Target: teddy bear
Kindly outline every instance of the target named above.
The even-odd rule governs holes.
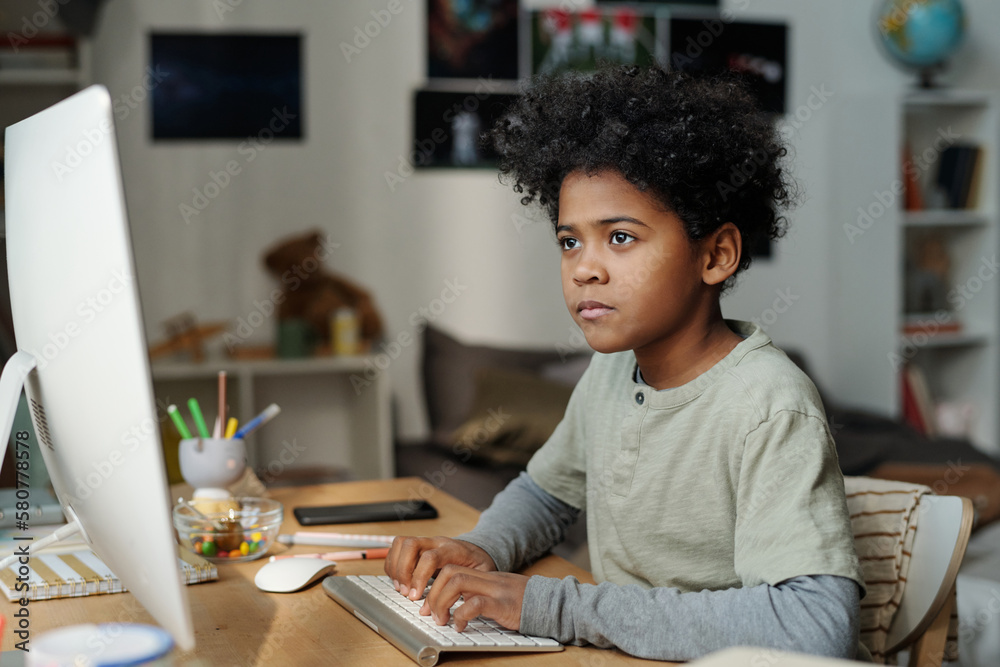
[[[336,247],[329,237],[316,229],[293,237],[282,239],[264,252],[264,265],[280,282],[284,297],[278,305],[277,313],[279,320],[298,319],[309,323],[316,343],[322,346],[331,344],[331,323],[336,311],[345,307],[353,310],[357,318],[362,351],[368,349],[373,341],[381,337],[383,330],[383,322],[372,297],[367,291],[343,277],[326,270],[323,265]]]

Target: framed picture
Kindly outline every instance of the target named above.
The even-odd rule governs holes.
[[[150,67],[154,75],[163,74],[152,88],[152,135],[154,140],[197,140],[258,138],[268,141],[272,139],[297,139],[303,137],[302,39],[299,35],[154,33],[150,37],[151,54]]]
[[[522,76],[555,73],[567,70],[591,71],[601,64],[624,64],[649,65],[661,61],[665,52],[660,37],[667,24],[668,15],[660,6],[647,8],[623,5],[593,7],[578,11],[570,11],[560,7],[526,12],[523,16]]]
[[[512,80],[518,78],[518,0],[428,0],[427,34],[428,54],[427,70],[430,78],[458,78],[469,79],[488,78]]]
[[[464,92],[433,90],[421,90],[416,92],[414,100],[414,136],[409,159],[414,167],[495,168],[498,159],[491,147],[483,145],[481,138],[516,98],[516,94],[484,91],[474,92]]]
[[[689,8],[717,8],[720,4],[719,0],[600,0],[604,4],[613,4],[617,3],[632,4],[654,4],[673,9],[676,8],[682,9]]]
[[[763,109],[769,112],[784,114],[786,107],[787,62],[787,25],[779,23],[726,22],[717,18],[674,16],[670,19],[667,44],[667,62],[671,68],[697,75],[712,75],[728,71],[737,71],[745,74]]]

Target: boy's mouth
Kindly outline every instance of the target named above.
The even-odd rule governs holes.
[[[584,301],[578,304],[578,312],[583,319],[588,320],[595,320],[613,311],[613,308],[605,304],[595,301]]]

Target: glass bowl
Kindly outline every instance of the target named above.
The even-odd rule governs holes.
[[[253,560],[266,554],[277,537],[283,518],[283,507],[281,503],[267,498],[243,497],[224,501],[210,501],[216,511],[205,511],[205,507],[201,502],[196,504],[208,520],[200,516],[187,504],[177,504],[173,510],[173,522],[179,543],[194,553],[213,562],[237,562]]]

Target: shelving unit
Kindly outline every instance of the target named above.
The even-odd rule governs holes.
[[[856,96],[842,100],[836,124],[855,155],[839,151],[834,174],[840,220],[845,233],[835,235],[838,295],[834,305],[836,333],[834,347],[838,368],[832,389],[844,403],[897,417],[902,413],[901,367],[911,363],[923,373],[934,402],[973,406],[968,436],[979,449],[1000,455],[1000,268],[997,264],[1000,245],[998,207],[1000,132],[1000,102],[994,94],[972,91],[933,90],[910,93],[894,99],[888,96]],[[944,208],[933,190],[944,149],[961,143],[980,147],[975,199],[964,209]],[[903,156],[906,150],[914,161],[910,171],[931,208],[905,211]],[[928,324],[921,330],[905,333],[903,324],[918,318]],[[958,323],[959,331],[947,331],[936,324],[945,321]],[[926,287],[938,278],[933,290]]]
[[[173,402],[183,409],[189,397],[197,397],[207,420],[213,420],[216,411],[218,371],[227,371],[227,401],[232,415],[244,423],[274,402],[282,408],[281,414],[271,422],[247,437],[249,463],[264,481],[293,473],[349,470],[360,479],[392,478],[395,474],[391,430],[389,381],[385,373],[377,369],[370,357],[352,356],[281,360],[277,359],[245,361],[222,360],[202,363],[161,361],[152,364],[154,392],[159,409]]]
[[[76,38],[73,58],[75,67],[42,67],[12,66],[0,67],[0,130],[40,111],[69,96],[91,83],[91,54],[89,42],[83,38]],[[4,207],[0,204],[0,234],[3,233],[5,216]],[[0,191],[4,181],[0,177]],[[0,149],[3,140],[0,133]],[[30,47],[24,46],[25,51]]]

